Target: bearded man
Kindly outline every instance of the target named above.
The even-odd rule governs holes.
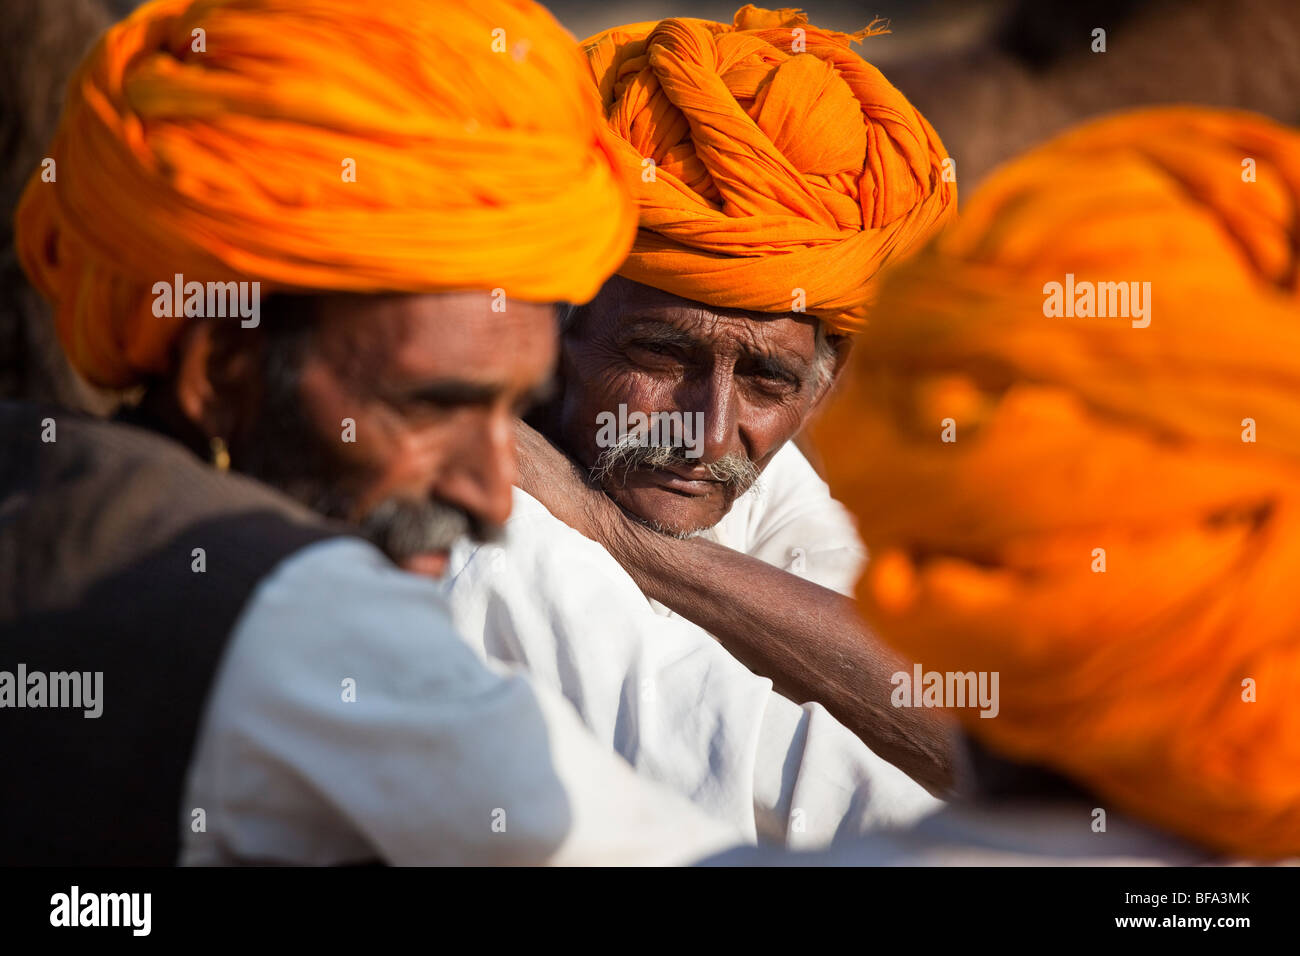
[[[97,386],[144,390],[132,427],[32,405],[0,405],[0,698],[6,737],[0,841],[6,863],[571,863],[687,862],[737,838],[670,791],[652,787],[589,736],[563,699],[516,673],[491,672],[460,643],[431,580],[445,566],[449,545],[465,532],[487,538],[509,513],[516,415],[549,380],[555,357],[555,302],[587,300],[627,252],[634,208],[617,178],[570,39],[541,7],[525,2],[276,3],[259,0],[157,0],[108,31],[74,76],[48,160],[31,178],[19,209],[17,246],[25,271],[51,303],[59,338],[74,367]]]
[[[946,725],[930,715],[890,707],[891,675],[906,666],[872,637],[858,618],[850,595],[864,556],[849,517],[792,442],[836,380],[851,335],[866,319],[879,271],[938,229],[956,209],[943,148],[930,126],[851,45],[874,31],[851,36],[816,29],[800,14],[745,7],[730,25],[686,18],[612,29],[583,43],[591,73],[638,201],[641,227],[629,258],[589,305],[569,312],[564,321],[559,394],[535,421],[547,438],[523,429],[522,486],[503,546],[463,549],[453,560],[452,601],[460,631],[487,657],[519,662],[566,694],[595,732],[640,768],[764,838],[805,844],[908,819],[935,805],[898,767],[937,792],[951,779]],[[677,432],[648,439],[642,426],[610,437],[610,422],[665,422]],[[670,759],[683,735],[696,742],[694,763]]]

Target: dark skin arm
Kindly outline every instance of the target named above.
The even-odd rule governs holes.
[[[937,711],[891,706],[891,675],[912,666],[878,641],[857,613],[855,601],[762,561],[702,539],[679,540],[661,535],[628,517],[610,498],[589,484],[578,466],[531,427],[519,425],[519,486],[545,504],[558,518],[604,546],[647,594],[714,635],[733,655],[753,671],[772,680],[777,691],[797,702],[817,701],[876,752],[937,795],[948,795],[953,783],[954,726]]]

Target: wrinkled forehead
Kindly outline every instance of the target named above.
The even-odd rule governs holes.
[[[716,306],[686,298],[615,275],[609,280],[576,321],[582,337],[613,338],[634,334],[640,339],[653,339],[669,344],[729,351],[756,351],[767,354],[784,352],[810,360],[816,353],[817,321],[810,316],[798,313],[764,313]]]
[[[318,355],[359,383],[380,383],[389,379],[453,379],[487,388],[526,389],[550,376],[556,353],[555,304],[499,299],[489,292],[480,290],[421,294],[356,295],[336,294],[320,297],[312,342]]]

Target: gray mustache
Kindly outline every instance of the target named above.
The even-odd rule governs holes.
[[[686,457],[686,448],[668,445],[643,445],[637,435],[629,435],[617,444],[601,451],[590,470],[592,480],[601,486],[625,484],[629,473],[639,469],[659,469],[675,466],[693,468],[702,464],[699,460]],[[756,465],[744,455],[732,452],[705,466],[712,479],[721,483],[735,496],[741,495],[758,481],[760,473]]]
[[[386,499],[368,513],[360,524],[361,533],[398,565],[411,556],[424,552],[448,550],[459,538],[467,537],[480,542],[495,540],[502,534],[499,527],[487,525],[460,509],[440,502],[395,497]]]

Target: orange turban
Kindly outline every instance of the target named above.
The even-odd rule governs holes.
[[[417,0],[277,2],[273,0],[155,0],[106,33],[73,78],[53,146],[54,182],[32,177],[19,208],[17,246],[31,281],[53,302],[59,335],[75,367],[97,384],[122,387],[167,370],[173,342],[184,320],[154,317],[152,285],[181,273],[187,281],[261,281],[263,295],[277,290],[424,293],[463,289],[498,289],[521,300],[584,302],[619,264],[631,242],[635,218],[575,42],[544,9],[528,0]]]
[[[1300,853],[1300,324],[1300,134],[1252,114],[1166,107],[1110,117],[1070,132],[1002,168],[976,192],[957,224],[889,280],[851,365],[850,381],[817,433],[834,490],[855,511],[874,560],[858,588],[863,610],[884,638],[935,672],[997,671],[1001,712],[990,720],[959,710],[967,729],[1010,758],[1063,771],[1115,806],[1221,851],[1271,858]],[[1086,309],[1087,282],[1150,282],[1144,317],[1120,315],[1122,301]],[[1047,303],[1068,277],[1076,292],[1070,316]]]
[[[640,232],[620,274],[646,285],[717,306],[769,312],[792,312],[797,289],[803,289],[806,309],[840,333],[861,329],[880,269],[921,243],[956,209],[956,190],[943,147],[933,128],[876,69],[851,50],[851,43],[879,32],[869,28],[852,35],[817,29],[797,10],[766,11],[748,5],[737,12],[733,26],[696,19],[672,19],[611,29],[583,42],[590,66],[640,208]]]

